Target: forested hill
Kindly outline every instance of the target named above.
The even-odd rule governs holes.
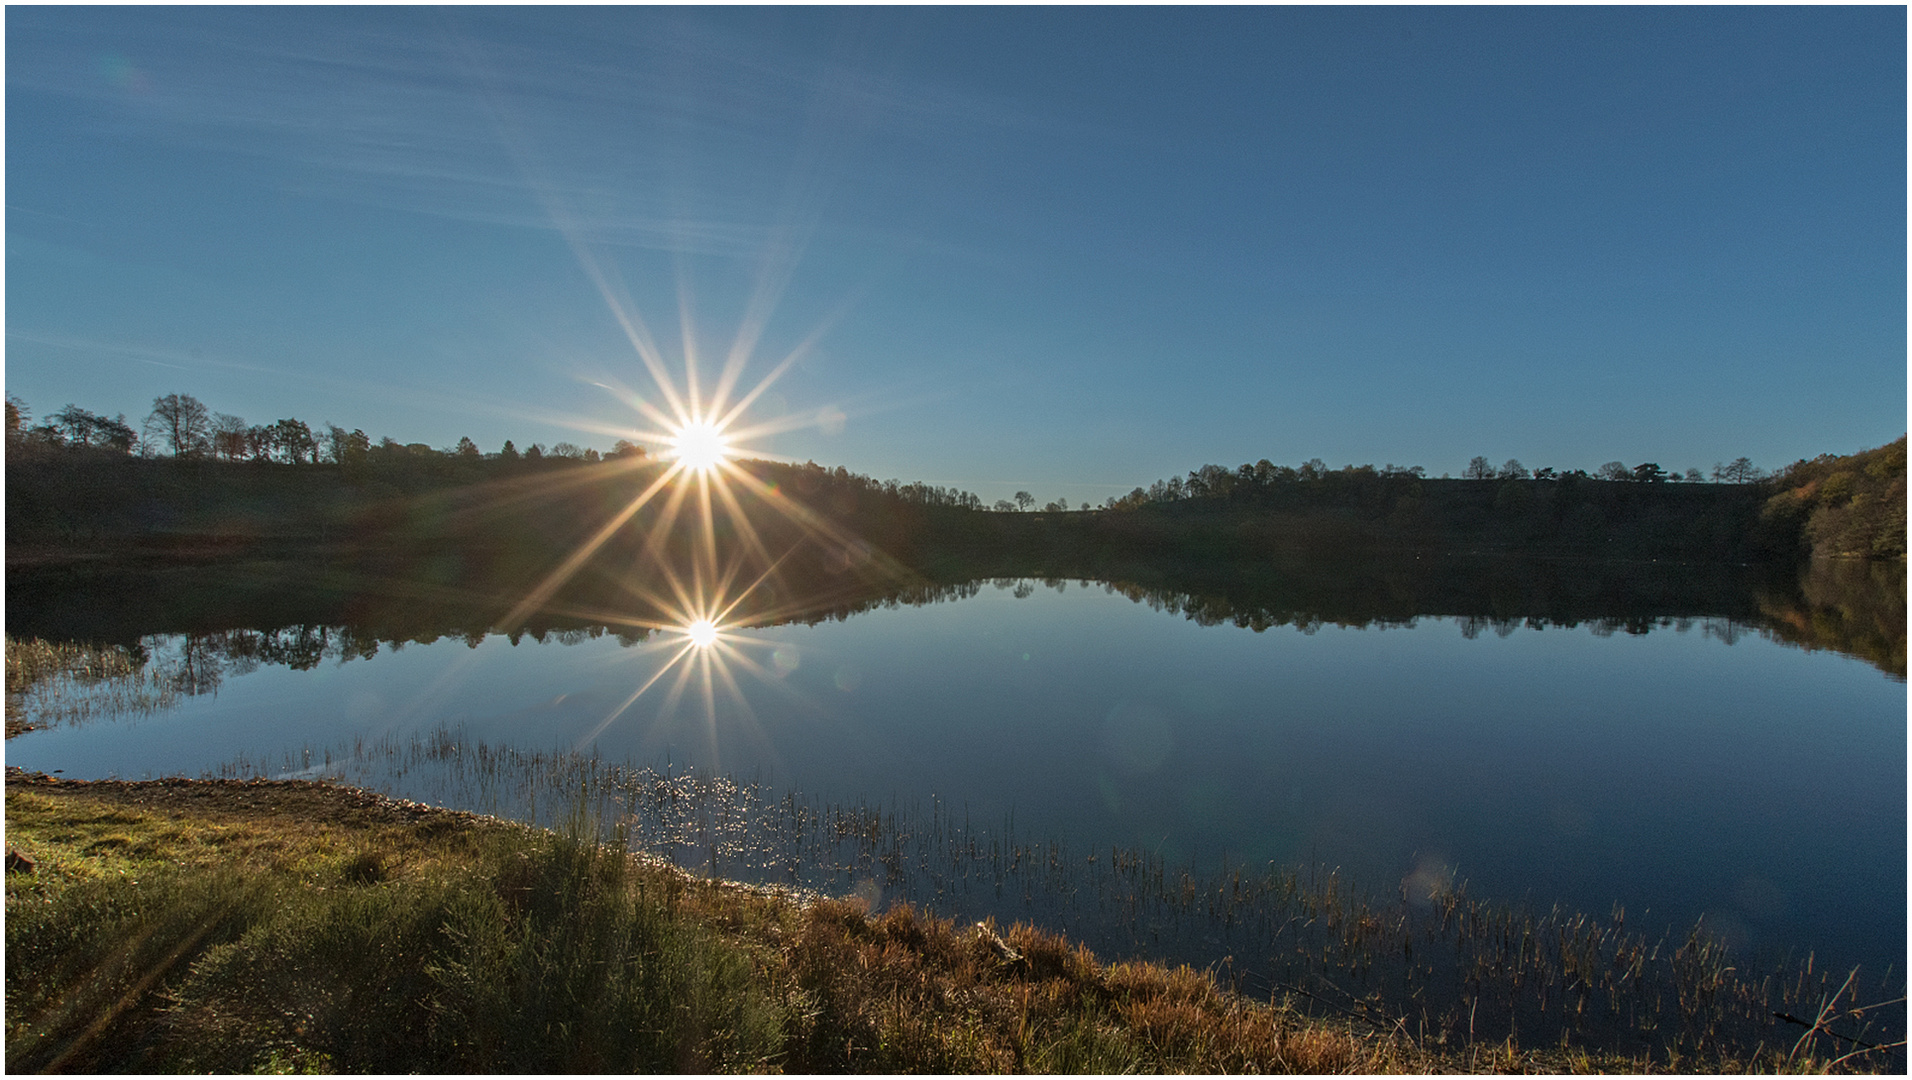
[[[1906,558],[1907,438],[1903,436],[1888,445],[1846,456],[1825,455],[1795,463],[1770,481],[1775,490],[1767,502],[1763,513],[1808,546],[1815,557]]]
[[[1873,452],[1801,463],[1758,483],[1663,483],[1582,476],[1441,480],[1362,467],[1237,482],[1099,510],[1018,512],[984,509],[972,495],[943,488],[876,481],[839,468],[738,461],[726,484],[770,552],[816,547],[818,558],[883,557],[895,568],[921,568],[995,558],[1255,557],[1370,552],[1512,552],[1583,557],[1747,561],[1796,558],[1806,553],[1898,557],[1904,554],[1904,440]],[[125,555],[211,556],[268,550],[449,552],[529,565],[564,553],[595,533],[665,473],[666,465],[640,457],[509,461],[378,452],[343,464],[134,457],[96,446],[15,446],[6,461],[9,565]],[[643,543],[675,496],[668,485],[618,531],[612,550]],[[724,524],[719,542],[737,543],[738,530]]]
[[[987,508],[974,494],[931,485],[876,480],[837,468],[747,460],[726,463],[711,496],[718,546],[752,546],[754,555],[891,573],[973,567],[998,559],[1080,564],[1151,557],[1252,559],[1278,555],[1517,552],[1530,555],[1746,562],[1814,556],[1905,557],[1905,438],[1846,457],[1823,455],[1765,476],[1744,458],[1714,467],[1710,484],[1696,468],[1674,475],[1653,464],[1608,463],[1592,474],[1473,460],[1461,480],[1429,479],[1421,468],[1271,464],[1210,465],[1077,511],[1058,500],[1041,507],[1027,491]],[[605,455],[566,443],[484,453],[469,439],[443,450],[290,419],[253,426],[176,393],[158,399],[142,430],[71,405],[32,426],[23,401],[7,399],[7,557],[10,565],[147,555],[173,559],[287,551],[445,555],[529,572],[594,537],[612,553],[683,543],[682,530],[659,531],[698,483],[623,440]]]

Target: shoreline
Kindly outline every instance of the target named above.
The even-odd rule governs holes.
[[[959,927],[905,907],[874,916],[858,903],[702,877],[654,858],[626,855],[586,874],[588,880],[622,866],[640,897],[662,891],[671,914],[692,924],[691,932],[753,957],[751,984],[731,992],[782,1004],[783,1042],[769,1057],[724,1058],[719,1052],[733,1040],[722,1031],[635,1065],[655,1071],[1061,1071],[1317,1071],[1452,1072],[1457,1064],[1404,1043],[1392,1032],[1367,1031],[1235,997],[1204,973],[1143,964],[1097,964],[1086,951],[1029,928]],[[12,915],[16,903],[54,902],[59,894],[195,875],[281,876],[292,866],[300,897],[395,889],[439,857],[482,894],[502,894],[510,912],[551,892],[520,880],[564,838],[544,829],[315,780],[68,780],[8,767],[7,771],[10,954],[30,951],[11,931],[29,919]],[[10,1021],[23,1013],[44,1014],[15,1002],[21,979],[8,979],[8,1055],[18,1068],[98,1071],[132,1065],[163,1072],[179,1048],[144,1046],[128,1060],[90,1028],[51,1046]],[[310,1021],[298,1024],[289,1047],[283,1031],[222,1062],[241,1071],[294,1064],[298,1071],[351,1071],[391,1060],[343,1057],[310,1035]],[[1158,1000],[1206,1031],[1203,1041],[1166,1046],[1121,1030],[1129,1003]],[[168,1005],[198,970],[174,954],[167,979],[136,986],[150,1000],[132,1010],[148,1043],[165,1028]],[[1570,1060],[1484,1044],[1467,1065],[1504,1071],[1557,1070]],[[209,838],[220,850],[199,864],[153,838],[189,832]],[[523,1058],[500,1062],[428,1059],[422,1071],[525,1071]],[[605,1072],[605,1062],[561,1053],[529,1071]],[[490,874],[456,854],[481,845],[487,836],[506,853]],[[1089,1030],[1105,1058],[1076,1056]],[[560,927],[592,920],[560,907]],[[1623,1060],[1583,1056],[1579,1060],[1609,1069]],[[313,863],[338,861],[344,869],[312,873]],[[850,1034],[839,1046],[835,1034],[819,1043],[817,1028]],[[158,856],[128,865],[128,852]],[[1091,1005],[1075,1001],[1086,992],[1104,999]],[[187,1053],[190,1070],[208,1063]],[[111,1016],[130,1011],[122,997]]]
[[[1463,1044],[1422,1041],[1381,1017],[1321,1012],[1298,996],[1251,999],[1222,987],[1212,972],[1147,962],[1104,962],[1068,940],[1027,926],[958,925],[903,906],[878,914],[859,903],[797,890],[707,878],[645,854],[616,856],[592,842],[585,845],[644,894],[665,895],[673,916],[688,919],[695,932],[751,956],[752,981],[736,992],[811,1010],[799,1023],[785,1007],[782,1049],[767,1057],[732,1061],[726,1068],[815,1071],[1148,1071],[1570,1072],[1761,1071],[1785,1066],[1776,1056],[1680,1052],[1674,1058],[1563,1046],[1524,1048],[1511,1036]],[[243,880],[291,877],[294,897],[340,898],[452,876],[510,904],[518,867],[544,859],[551,845],[577,844],[548,829],[321,781],[252,779],[70,780],[7,767],[8,854],[18,848],[38,869],[8,872],[10,929],[16,900],[154,878],[238,873]],[[322,1045],[299,1043],[305,1064],[340,1072],[357,1066]],[[502,1064],[406,1060],[426,1071],[499,1071]],[[173,975],[148,989],[172,994],[198,970],[175,965]],[[840,1046],[817,1044],[815,1026],[858,1032]],[[9,977],[8,1013],[15,1017],[19,978]],[[488,864],[469,853],[491,847],[506,853]],[[224,1059],[226,1067],[257,1067],[257,1057]],[[1170,1001],[1178,1036],[1163,1035]],[[576,1061],[547,1062],[558,1071],[579,1071]],[[719,1059],[695,1055],[688,1059],[716,1069]],[[8,1052],[16,1053],[16,1028],[9,1025]],[[1049,1002],[1037,1021],[1032,1001]],[[576,919],[559,911],[561,927]]]

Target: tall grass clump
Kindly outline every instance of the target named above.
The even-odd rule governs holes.
[[[45,896],[23,887],[19,896],[10,873],[6,925],[6,1040],[9,1068],[15,1071],[100,1071],[111,1068],[138,1070],[160,1067],[149,1058],[154,1045],[150,1035],[159,1017],[148,991],[186,971],[200,956],[243,935],[248,927],[272,916],[272,890],[233,869],[207,874],[186,874],[161,870],[135,877],[120,875],[82,882]]]
[[[493,831],[459,869],[444,873],[398,874],[375,851],[334,859],[312,878],[170,868],[49,886],[10,885],[7,933],[7,1044],[10,1067],[23,1070],[488,1072],[723,1071],[763,1069],[782,1047],[782,1016],[776,1001],[754,982],[752,956],[679,911],[668,886],[632,875],[627,857],[582,836]]]

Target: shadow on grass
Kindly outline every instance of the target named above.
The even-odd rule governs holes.
[[[421,881],[388,878],[372,852],[340,859],[317,886],[283,875],[164,868],[74,883],[40,903],[10,903],[6,922],[9,1068],[21,1071],[280,1071],[469,1072],[733,1071],[763,1068],[782,1048],[781,1010],[754,984],[750,956],[678,912],[668,891],[632,876],[626,858],[572,835],[493,835],[464,872]]]

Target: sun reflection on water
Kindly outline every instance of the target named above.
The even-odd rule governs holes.
[[[901,573],[901,568],[850,531],[762,478],[749,459],[796,463],[762,449],[765,438],[811,426],[840,432],[845,414],[833,403],[818,410],[775,408],[769,418],[751,412],[781,378],[812,352],[841,311],[826,317],[779,357],[764,358],[759,351],[772,312],[796,262],[795,232],[778,232],[729,347],[713,352],[701,348],[690,287],[680,266],[677,346],[659,340],[623,285],[617,264],[593,246],[557,192],[543,191],[546,210],[631,347],[625,367],[635,375],[603,372],[587,377],[631,412],[610,422],[567,417],[569,425],[627,443],[593,477],[629,477],[629,487],[578,544],[517,599],[500,624],[508,632],[554,606],[555,598],[619,535],[640,537],[636,565],[614,573],[618,592],[589,616],[653,635],[645,653],[664,662],[633,679],[633,689],[579,744],[583,746],[616,723],[635,721],[634,706],[656,687],[655,733],[669,728],[687,696],[698,703],[710,757],[699,764],[718,769],[719,697],[725,734],[764,737],[738,680],[748,678],[793,695],[785,679],[798,666],[795,652],[739,631],[801,611],[804,575],[783,575],[784,564],[806,548],[829,553],[858,552],[858,574]],[[540,175],[534,144],[516,129],[502,130],[527,174]],[[769,369],[752,383],[744,375],[762,358]],[[700,355],[722,357],[700,372]],[[746,653],[760,647],[767,653],[760,664]]]

